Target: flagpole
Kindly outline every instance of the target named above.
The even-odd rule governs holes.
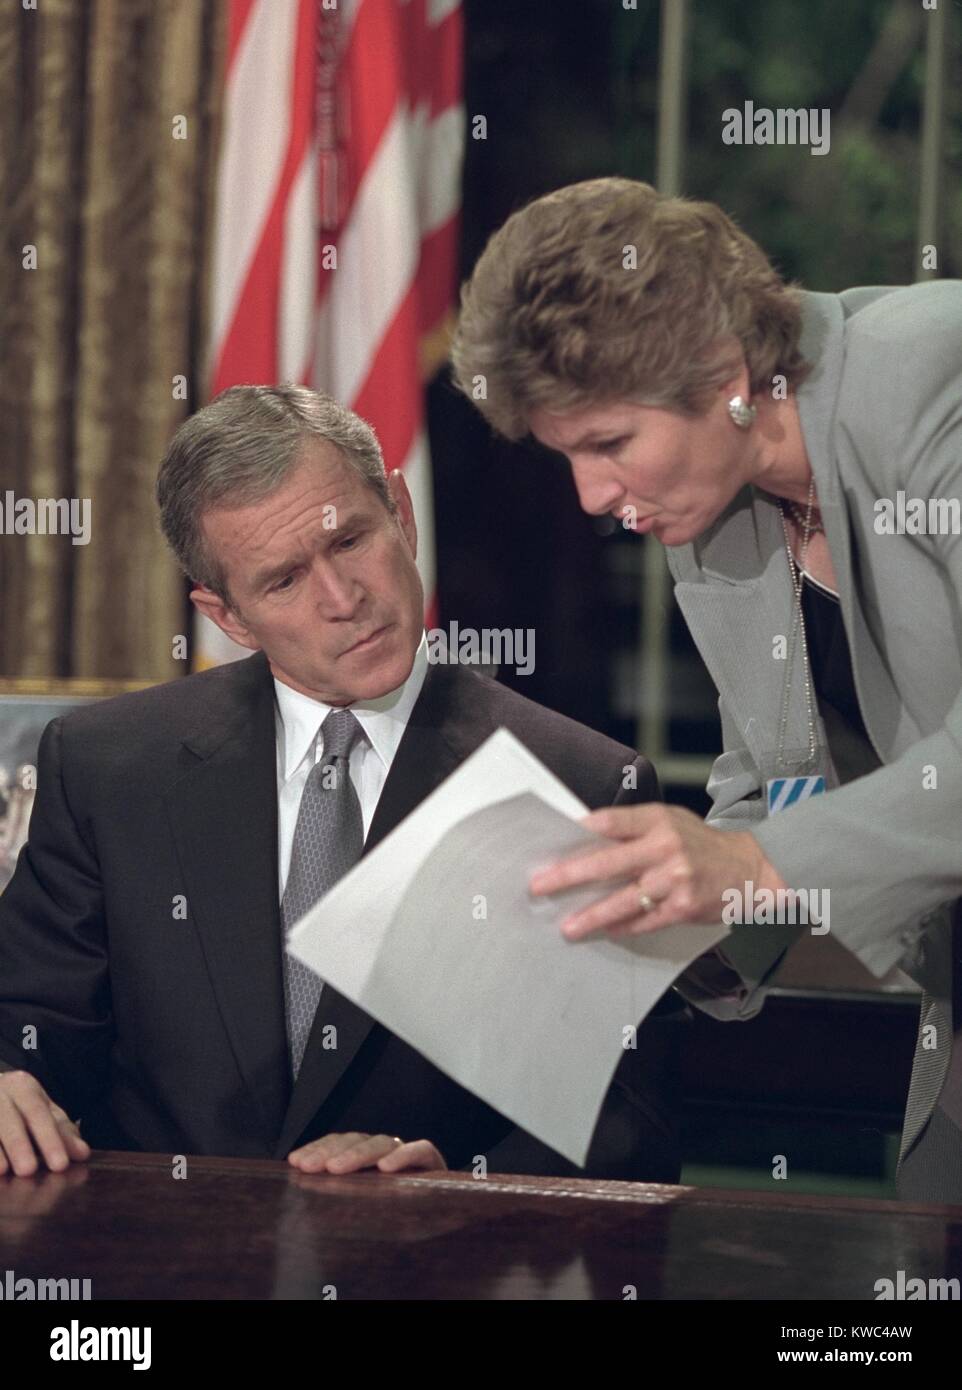
[[[670,660],[670,618],[671,598],[668,573],[663,546],[648,536],[643,542],[641,593],[642,643],[636,747],[655,763],[664,781],[702,783],[704,759],[671,758],[667,748]],[[681,194],[686,135],[688,0],[662,0],[658,90],[658,116],[656,162],[656,185],[661,192],[672,196]]]

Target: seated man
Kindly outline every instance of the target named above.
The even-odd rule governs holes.
[[[378,441],[363,420],[319,392],[289,387],[233,387],[183,424],[169,446],[156,484],[163,530],[192,582],[194,605],[254,655],[238,662],[84,708],[49,724],[40,743],[37,793],[28,838],[0,904],[0,1168],[22,1174],[87,1158],[91,1146],[191,1154],[285,1157],[305,1171],[469,1167],[484,1154],[489,1170],[676,1181],[680,1164],[667,1092],[683,1007],[669,994],[618,1067],[583,1171],[575,1168],[455,1083],[282,950],[283,935],[365,851],[377,844],[500,725],[506,726],[591,808],[659,796],[653,768],[626,748],[463,667],[428,663],[412,501],[400,470],[386,477]]]

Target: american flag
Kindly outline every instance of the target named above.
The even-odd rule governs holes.
[[[364,417],[378,433],[387,469],[404,468],[419,526],[419,563],[427,601],[426,624],[434,625],[436,613],[431,472],[424,417],[424,386],[445,359],[455,308],[464,127],[462,96],[462,16],[460,0],[229,0],[223,135],[218,169],[208,397],[233,384],[294,381],[326,390]],[[197,618],[195,669],[248,655],[205,619]]]

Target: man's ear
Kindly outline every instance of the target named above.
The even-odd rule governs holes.
[[[234,612],[219,595],[205,586],[198,584],[190,592],[189,596],[196,609],[210,620],[235,642],[253,651],[260,650],[260,644],[252,638],[248,630]]]
[[[413,557],[417,559],[417,528],[412,499],[403,473],[399,468],[389,472],[387,479],[389,490],[397,508],[397,520],[408,542]]]

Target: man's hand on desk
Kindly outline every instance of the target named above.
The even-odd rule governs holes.
[[[82,1138],[76,1125],[48,1095],[38,1081],[25,1070],[0,1072],[0,1175],[12,1172],[19,1176],[32,1176],[37,1170],[39,1156],[51,1171],[61,1171],[69,1167],[71,1162],[83,1162],[91,1156],[90,1146]]]
[[[579,824],[607,837],[614,843],[570,856],[534,874],[529,885],[532,895],[550,894],[588,883],[630,877],[632,881],[562,923],[562,934],[573,940],[604,931],[614,936],[639,934],[677,924],[708,924],[722,921],[723,893],[751,881],[757,889],[785,890],[785,883],[750,832],[714,829],[688,809],[658,803],[600,809],[580,819]]]
[[[395,1173],[407,1170],[446,1171],[447,1165],[437,1148],[428,1140],[405,1142],[399,1138],[385,1135],[369,1135],[354,1132],[345,1134],[330,1134],[292,1151],[288,1156],[288,1162],[303,1172],[325,1172],[342,1175],[373,1167],[387,1173]]]

